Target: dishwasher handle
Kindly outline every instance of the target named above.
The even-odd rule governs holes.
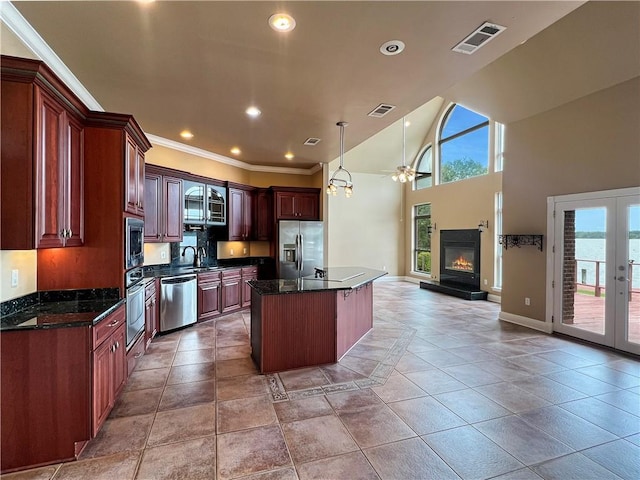
[[[185,276],[181,276],[165,278],[161,278],[161,284],[177,284],[186,283],[191,281],[196,280],[197,277],[194,275],[187,275]]]

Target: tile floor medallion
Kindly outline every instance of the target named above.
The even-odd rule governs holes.
[[[250,312],[239,312],[156,337],[138,365],[97,437],[90,442],[78,460],[1,476],[3,480],[54,480],[77,479],[106,480],[313,480],[428,480],[453,479],[537,480],[640,479],[640,360],[636,357],[499,321],[500,304],[483,301],[467,301],[421,289],[413,283],[384,280],[374,283],[374,327],[338,363],[260,376],[250,357]]]

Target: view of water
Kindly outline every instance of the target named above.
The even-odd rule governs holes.
[[[605,239],[576,239],[576,259],[581,260],[599,260],[603,262],[600,265],[600,283],[603,287],[606,283],[605,266]],[[640,289],[640,239],[630,239],[630,245],[629,260],[634,260],[632,275],[632,284],[634,289]],[[593,262],[578,261],[577,268],[577,279],[579,283],[583,283],[583,270],[585,270],[586,279],[586,283],[590,285],[595,285],[595,270],[596,264]]]

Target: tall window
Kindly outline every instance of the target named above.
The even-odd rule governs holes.
[[[433,183],[432,178],[432,146],[428,144],[424,149],[419,158],[416,164],[415,189],[421,189],[431,187]]]
[[[414,271],[424,273],[431,273],[431,204],[414,205]]]
[[[499,172],[503,170],[504,156],[504,136],[505,128],[504,124],[498,123],[496,121],[495,126],[495,171]]]
[[[499,242],[499,237],[502,233],[503,230],[502,225],[502,192],[497,192],[495,195],[495,237],[494,241],[495,253],[494,278],[494,288],[501,289],[502,285],[503,246]]]
[[[448,111],[442,124],[439,137],[440,161],[440,183],[447,183],[481,175],[488,174],[489,140],[489,119],[455,103]]]

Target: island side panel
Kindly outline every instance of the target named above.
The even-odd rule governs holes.
[[[345,290],[337,292],[337,358],[338,360],[373,327],[373,283],[369,282],[364,285],[353,290]]]
[[[260,295],[254,288],[251,288],[251,314],[250,331],[251,353],[251,357],[260,370],[262,365],[262,304],[264,296]]]
[[[260,362],[258,366],[262,374],[336,362],[336,291],[331,291],[257,296],[261,301],[260,312],[261,322]],[[252,296],[252,313],[251,324],[255,323]],[[252,325],[252,335],[255,330]]]

